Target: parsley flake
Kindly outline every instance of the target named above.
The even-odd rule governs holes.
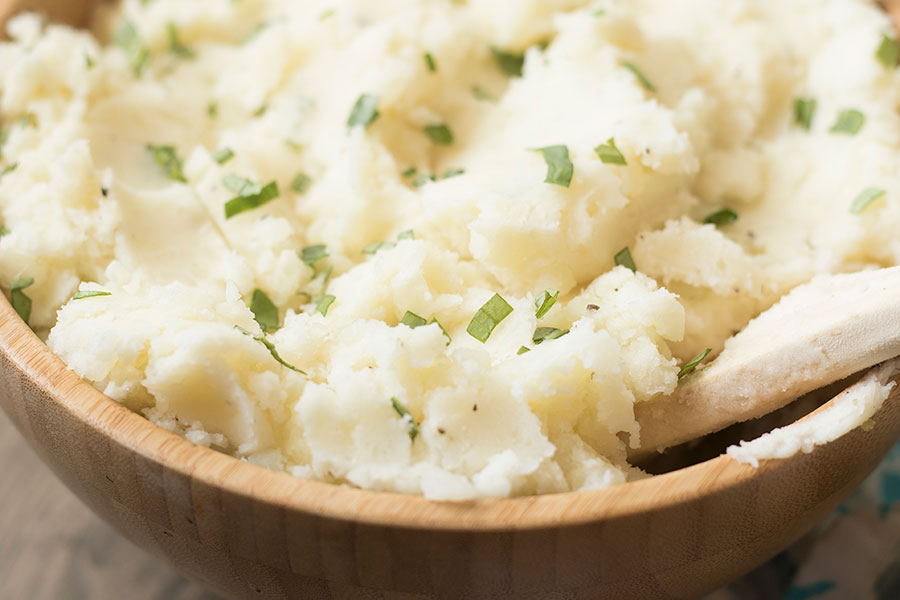
[[[453,144],[454,138],[453,134],[446,124],[432,124],[424,127],[424,132],[432,142],[438,145],[448,146]]]
[[[422,326],[426,325],[427,323],[426,319],[410,311],[407,310],[400,323],[407,326],[412,329]]]
[[[569,187],[574,172],[574,168],[569,156],[568,148],[564,145],[554,145],[538,149],[542,154],[545,162],[548,168],[545,183],[555,184],[564,187]]]
[[[734,211],[728,208],[723,208],[710,214],[702,221],[706,224],[712,224],[718,227],[731,224],[738,220],[738,214]]]
[[[327,313],[330,307],[336,299],[336,297],[329,294],[325,294],[319,298],[316,302],[316,310],[324,316],[327,316]]]
[[[851,205],[850,212],[855,215],[859,215],[872,203],[886,194],[886,190],[883,189],[870,187],[865,189],[856,196]]]
[[[133,74],[137,77],[141,76],[148,60],[150,55],[149,49],[143,45],[142,41],[133,23],[126,20],[114,35],[112,42],[124,50],[129,60]]]
[[[276,349],[275,345],[266,338],[265,334],[259,335],[246,330],[239,326],[235,325],[235,329],[262,344],[267,349],[274,360],[286,368],[301,374],[306,375],[304,371],[288,363],[281,358]]]
[[[411,442],[415,440],[419,433],[419,427],[406,407],[395,398],[391,397],[391,402],[394,409],[407,423],[408,432]]]
[[[296,175],[292,181],[290,186],[293,191],[299,194],[305,194],[311,185],[312,179],[306,174],[301,172]]]
[[[219,164],[224,164],[234,157],[235,155],[234,151],[228,147],[224,147],[214,152],[211,156],[214,161]]]
[[[837,133],[845,133],[851,135],[858,133],[864,124],[865,118],[861,111],[854,109],[849,109],[843,111],[839,114],[835,123],[830,129],[830,132]]]
[[[476,313],[467,327],[467,333],[479,341],[485,343],[496,326],[514,310],[500,295],[495,293]]]
[[[656,88],[643,73],[633,62],[628,61],[624,61],[620,64],[631,72],[648,92],[655,92]]]
[[[525,346],[521,346],[518,350],[516,355],[520,355],[530,351],[531,349]]]
[[[428,70],[433,73],[438,71],[437,65],[435,60],[433,56],[430,52],[425,52],[423,56],[424,61]]]
[[[452,340],[451,336],[449,334],[443,326],[435,318],[431,318],[433,319],[427,324],[436,324],[440,329],[447,340],[446,344],[448,347]]]
[[[77,300],[91,298],[96,297],[109,296],[113,295],[110,292],[94,290],[78,290],[72,296],[71,300]]]
[[[794,100],[793,111],[794,123],[802,127],[808,131],[811,127],[813,118],[817,105],[817,100],[809,98],[798,98]]]
[[[279,193],[277,182],[273,181],[264,186],[260,184],[241,177],[235,174],[228,174],[222,180],[225,187],[237,195],[224,204],[225,219],[229,219],[243,212],[254,209],[263,205],[278,197]]]
[[[569,330],[564,330],[552,327],[538,327],[533,334],[532,341],[536,344],[540,344],[545,341],[557,339],[569,333]]]
[[[536,318],[540,319],[549,311],[556,302],[558,298],[559,292],[558,290],[545,289],[538,297],[535,301],[536,311]]]
[[[356,126],[360,126],[367,127],[378,118],[380,112],[377,110],[378,96],[370,94],[361,94],[358,98],[352,109],[347,122],[347,127],[352,128]]]
[[[312,267],[316,262],[329,256],[326,245],[324,244],[318,244],[305,247],[301,250],[301,258],[304,263]]]
[[[698,365],[702,362],[711,351],[711,348],[707,348],[697,355],[681,368],[678,373],[677,376],[679,380],[694,371]]]
[[[183,59],[193,59],[196,55],[194,51],[182,43],[179,38],[177,29],[174,23],[169,23],[167,28],[169,45],[169,51],[177,57]]]
[[[630,250],[627,246],[619,251],[614,257],[614,262],[616,266],[623,266],[629,269],[633,272],[636,272],[636,267],[630,252]]]
[[[521,77],[523,73],[524,59],[524,55],[506,52],[496,47],[491,47],[491,52],[501,70],[507,75],[513,77]]]
[[[610,137],[606,144],[598,145],[594,150],[603,163],[607,164],[626,165],[626,159],[616,145],[613,137]]]
[[[884,34],[879,45],[876,52],[876,56],[879,62],[886,68],[896,68],[900,62],[900,43],[895,39]]]
[[[14,281],[9,284],[10,294],[10,303],[15,311],[26,324],[29,322],[32,309],[32,300],[22,291],[34,283],[34,278],[21,278]]]
[[[277,306],[271,300],[261,289],[257,288],[253,292],[251,300],[250,309],[254,316],[254,318],[264,332],[276,331],[279,327],[279,314]]]
[[[178,157],[174,146],[168,145],[157,145],[147,144],[146,149],[151,152],[153,159],[162,169],[169,179],[180,182],[188,182],[183,173],[183,165],[182,160]]]
[[[472,88],[472,92],[475,98],[478,100],[490,102],[496,102],[496,98],[489,92],[486,89],[479,85],[474,85]]]

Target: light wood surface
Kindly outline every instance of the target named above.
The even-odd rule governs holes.
[[[777,553],[832,510],[881,459],[900,434],[900,392],[897,387],[866,431],[858,429],[811,453],[786,460],[764,461],[757,470],[721,457],[672,473],[602,491],[441,504],[420,498],[337,487],[269,471],[195,445],[161,429],[99,393],[66,368],[17,317],[5,301],[0,301],[0,403],[22,435],[71,490],[125,536],[218,592],[235,598],[439,598],[644,599],[691,598],[729,581]],[[0,20],[13,3],[0,0]]]
[[[769,414],[806,394],[887,360],[900,355],[900,266],[854,273],[824,276],[796,288],[734,336],[719,356],[680,382],[674,394],[635,405],[635,414],[640,426],[640,449],[630,452],[632,458],[699,438],[733,424]]]

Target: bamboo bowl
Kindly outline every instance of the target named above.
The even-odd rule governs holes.
[[[65,367],[2,299],[0,303],[0,404],[25,438],[57,475],[91,508],[131,540],[222,595],[245,598],[422,598],[659,599],[696,597],[741,576],[790,544],[835,508],[877,464],[900,436],[900,386],[895,387],[868,431],[858,428],[809,454],[761,462],[759,469],[740,464],[724,456],[656,477],[600,491],[452,503],[432,502],[423,498],[359,490],[300,479],[264,469],[193,444],[162,429],[100,393]],[[78,24],[85,17],[85,1],[19,2],[0,0],[0,21],[23,5],[48,9],[52,16]]]

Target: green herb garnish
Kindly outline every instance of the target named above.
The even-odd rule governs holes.
[[[537,149],[542,153],[545,162],[548,168],[545,183],[555,184],[564,187],[569,187],[573,175],[574,169],[573,165],[569,157],[568,148],[564,145],[555,145]]]
[[[324,244],[318,244],[304,247],[301,252],[301,257],[304,263],[312,267],[316,262],[329,256],[326,245]]]
[[[228,174],[223,179],[224,186],[237,195],[224,204],[225,218],[228,219],[241,213],[261,206],[278,197],[279,193],[277,182],[273,181],[264,186],[234,174]]]
[[[34,278],[20,278],[10,283],[9,287],[10,291],[10,301],[13,308],[23,321],[28,324],[30,319],[32,307],[32,300],[22,291],[34,283]]]
[[[296,175],[292,181],[290,186],[293,191],[299,194],[305,194],[308,190],[313,180],[306,174],[301,172]]]
[[[196,55],[194,51],[182,43],[179,38],[177,28],[173,23],[168,23],[168,31],[169,51],[180,59],[193,59]]]
[[[4,176],[14,171],[18,168],[19,162],[14,162],[4,167],[0,172],[0,177]]]
[[[78,290],[72,296],[71,300],[79,300],[89,298],[107,296],[111,296],[111,292],[92,290],[85,290],[87,291]]]
[[[531,349],[525,346],[521,346],[518,350],[516,355],[520,355],[530,351]]]
[[[802,127],[808,131],[811,127],[812,120],[817,106],[817,100],[808,98],[798,98],[794,100],[793,109],[794,123]]]
[[[327,313],[330,307],[336,299],[334,295],[326,294],[319,298],[316,302],[316,310],[324,316],[327,316]]]
[[[552,327],[539,327],[534,332],[532,340],[535,344],[540,344],[543,342],[559,338],[569,333],[569,330],[564,330]]]
[[[177,155],[176,150],[172,145],[154,145],[148,144],[146,148],[152,155],[155,162],[161,167],[168,178],[175,181],[182,182],[187,182],[183,172],[183,164],[181,160]]]
[[[467,332],[473,337],[483,343],[488,339],[495,327],[514,310],[500,295],[495,293],[476,313],[467,327]]]
[[[433,319],[427,324],[436,324],[440,329],[447,340],[446,344],[448,347],[452,340],[451,336],[449,334],[443,326],[435,318],[431,318]]]
[[[694,371],[698,365],[702,362],[711,351],[711,348],[708,348],[697,355],[680,369],[677,375],[679,380]]]
[[[401,176],[405,178],[413,177],[414,176],[418,173],[418,169],[414,166],[410,166],[405,170],[401,173]]]
[[[406,407],[395,398],[391,397],[391,402],[395,411],[405,420],[407,421],[408,433],[411,441],[414,441],[419,432],[419,427]]]
[[[704,219],[704,223],[708,224],[712,224],[718,227],[728,225],[738,220],[738,214],[734,211],[728,208],[723,208],[710,214]]]
[[[413,187],[418,188],[428,183],[436,181],[433,175],[426,173],[421,173],[414,179],[412,183]]]
[[[378,118],[380,112],[377,110],[378,96],[370,94],[361,94],[357,100],[352,109],[346,125],[350,128],[357,126],[367,127]]]
[[[866,188],[856,196],[851,205],[850,212],[855,215],[859,215],[873,202],[886,194],[886,190],[878,188]]]
[[[516,77],[521,77],[523,72],[524,60],[524,55],[511,53],[503,51],[495,47],[491,47],[491,52],[500,68],[506,75]]]
[[[413,329],[427,324],[427,320],[416,314],[407,310],[400,323],[409,327]]]
[[[219,164],[224,164],[234,157],[235,155],[232,149],[224,147],[211,154],[212,159]]]
[[[257,288],[253,292],[251,300],[250,309],[253,314],[255,319],[264,332],[276,331],[279,327],[279,314],[277,306],[271,300],[262,290]]]
[[[306,375],[304,371],[288,363],[281,358],[276,349],[273,343],[268,340],[265,336],[265,334],[259,335],[246,330],[239,326],[235,325],[235,328],[243,334],[261,343],[270,353],[274,360],[283,366],[291,370],[301,374]]]
[[[475,98],[482,101],[496,102],[496,98],[489,92],[479,85],[474,85],[472,88],[472,92]]]
[[[897,40],[884,34],[879,45],[876,52],[876,56],[880,63],[887,68],[895,68],[900,62],[900,45]]]
[[[633,63],[629,61],[624,61],[620,64],[633,73],[639,82],[647,91],[652,92],[656,91],[655,87],[638,67]]]
[[[854,109],[849,109],[841,112],[838,116],[836,121],[829,132],[838,133],[844,133],[854,135],[860,131],[865,121],[865,117],[861,111]]]
[[[627,246],[619,251],[614,257],[614,263],[618,266],[623,266],[629,269],[633,272],[636,272],[636,267],[630,252],[630,250]]]
[[[209,102],[207,105],[207,114],[210,118],[214,118],[218,116],[218,103],[214,102]]]
[[[431,72],[437,72],[437,67],[436,62],[433,56],[430,52],[425,52],[423,56],[427,69]]]
[[[446,179],[458,176],[464,174],[465,170],[461,168],[448,168],[444,173],[441,178]]]
[[[397,241],[408,240],[414,240],[415,236],[414,232],[411,228],[410,230],[405,230],[401,232],[397,235]]]
[[[448,146],[453,144],[454,138],[452,133],[446,124],[432,124],[424,127],[424,132],[434,144]]]
[[[122,48],[127,54],[133,72],[136,77],[140,77],[142,74],[150,55],[149,49],[144,46],[140,37],[133,23],[125,21],[115,34],[112,41],[116,45]]]
[[[603,163],[621,165],[626,165],[626,160],[616,145],[613,136],[604,144],[598,145],[594,150]]]
[[[559,294],[558,290],[545,289],[538,297],[535,301],[536,311],[536,318],[540,319],[549,311],[556,302]]]

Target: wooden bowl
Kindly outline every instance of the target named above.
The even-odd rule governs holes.
[[[195,445],[160,428],[97,391],[71,371],[39,340],[4,300],[0,302],[0,404],[37,453],[83,501],[131,540],[225,596],[249,598],[423,598],[658,599],[695,597],[735,579],[783,549],[829,513],[872,470],[900,436],[900,386],[896,386],[867,432],[859,428],[809,454],[761,462],[759,469],[740,464],[724,456],[660,476],[599,491],[450,503],[324,484],[270,471]],[[54,15],[77,21],[84,18],[83,1],[52,2],[67,12]],[[17,3],[0,0],[0,22]]]

